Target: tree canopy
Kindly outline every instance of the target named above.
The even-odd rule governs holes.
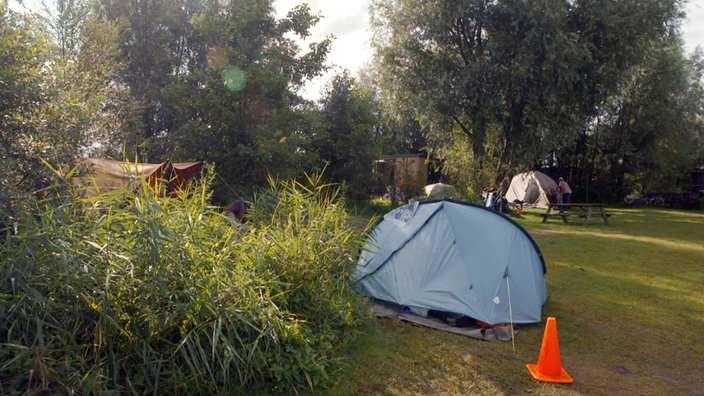
[[[657,73],[659,77],[680,78],[660,85],[659,96],[691,102],[692,98],[683,99],[682,88],[696,95],[702,83],[685,60],[677,29],[683,14],[680,1],[555,1],[535,2],[520,0],[495,1],[471,0],[462,2],[417,0],[376,0],[371,3],[376,59],[384,90],[393,92],[388,103],[399,111],[413,113],[428,129],[432,143],[446,158],[457,157],[473,173],[465,178],[479,184],[497,183],[513,171],[538,166],[558,167],[562,173],[577,168],[574,155],[588,157],[615,149],[603,147],[605,136],[599,143],[598,136],[606,130],[612,136],[620,133],[609,120],[617,118],[617,110],[610,106],[629,89],[629,82],[645,73]],[[696,114],[680,112],[678,124],[648,125],[650,133],[665,136],[673,135],[685,122],[689,144],[701,137],[700,106]],[[680,74],[659,75],[655,59],[670,56]],[[649,101],[647,105],[652,113],[671,112],[680,107],[656,108],[657,102]],[[587,144],[573,150],[579,142]]]
[[[332,181],[347,183],[357,199],[373,191],[371,162],[381,154],[427,153],[444,161],[444,168],[468,198],[518,171],[537,167],[570,178],[579,195],[610,193],[599,198],[612,199],[634,189],[674,189],[683,172],[704,163],[702,136],[702,52],[685,57],[678,28],[683,15],[682,1],[551,0],[540,2],[520,0],[374,0],[371,5],[375,61],[358,77],[346,72],[334,76],[317,104],[298,95],[305,82],[323,73],[334,36],[302,47],[301,41],[322,17],[302,3],[280,18],[274,16],[273,0],[55,0],[47,15],[16,13],[1,0],[0,89],[4,119],[0,120],[3,165],[11,170],[1,177],[4,198],[42,189],[50,177],[41,161],[69,166],[88,155],[156,161],[204,161],[216,165],[215,198],[219,203],[255,191],[270,176],[287,177],[323,169]]]
[[[155,1],[151,0],[58,0],[47,18],[34,17],[34,27],[20,23],[14,14],[3,17],[3,24],[18,34],[45,34],[46,60],[35,57],[26,62],[22,59],[39,51],[29,45],[23,54],[9,55],[18,72],[8,63],[7,73],[23,73],[24,79],[13,79],[18,85],[8,90],[18,95],[18,106],[30,107],[42,115],[42,121],[34,124],[37,136],[56,152],[56,156],[44,158],[53,163],[72,163],[85,155],[137,158],[143,161],[160,161],[171,158],[181,161],[203,160],[216,164],[221,178],[216,181],[216,198],[223,201],[266,184],[267,175],[286,176],[310,170],[321,163],[310,155],[307,126],[311,105],[297,94],[304,82],[323,73],[332,36],[301,49],[296,38],[308,37],[310,28],[320,20],[305,4],[296,6],[280,19],[274,18],[273,0],[192,1],[188,0]],[[1,51],[20,51],[7,40]],[[33,99],[31,95],[42,95],[42,102]],[[21,114],[26,123],[30,112]],[[16,133],[4,128],[3,133]],[[11,41],[12,35],[2,35]]]

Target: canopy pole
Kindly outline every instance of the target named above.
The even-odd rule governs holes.
[[[506,276],[507,287],[509,306],[510,323],[511,331],[511,336],[512,344],[514,355],[516,355],[515,339],[514,330],[513,320],[512,309],[511,295],[510,290],[510,285],[509,278],[510,277]]]

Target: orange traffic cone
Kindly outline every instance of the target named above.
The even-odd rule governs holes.
[[[527,364],[526,366],[534,378],[540,381],[558,383],[571,383],[575,382],[572,378],[561,365],[560,353],[556,319],[553,317],[548,317],[547,320],[539,357],[537,364]]]

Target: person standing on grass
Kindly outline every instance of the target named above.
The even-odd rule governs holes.
[[[570,187],[563,177],[559,177],[558,190],[561,195],[561,200],[562,206],[560,210],[562,212],[566,207],[567,209],[570,202],[572,191]]]

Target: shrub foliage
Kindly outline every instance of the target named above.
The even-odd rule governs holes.
[[[251,220],[242,227],[231,227],[218,208],[209,206],[210,182],[207,176],[177,198],[161,198],[161,191],[146,186],[136,191],[121,190],[89,198],[28,204],[17,224],[5,232],[0,261],[0,393],[101,393],[109,390],[124,393],[237,393],[252,387],[273,391],[323,387],[368,315],[362,300],[349,288],[348,279],[361,244],[362,235],[352,229],[336,191],[316,176],[301,181],[270,182],[270,191],[255,200]]]

